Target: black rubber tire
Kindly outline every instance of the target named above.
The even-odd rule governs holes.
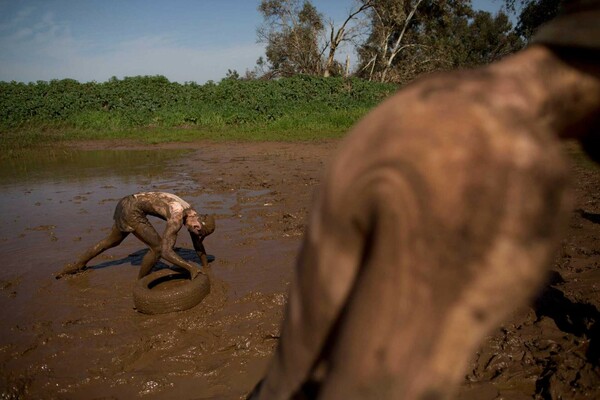
[[[134,286],[133,293],[134,304],[137,311],[146,314],[160,314],[186,310],[195,306],[201,302],[210,292],[210,282],[208,277],[204,274],[200,274],[193,280],[189,280],[187,273],[178,272],[168,269],[162,269],[146,276],[138,280]],[[181,279],[185,277],[189,281],[172,288],[157,290],[153,290],[152,288],[163,282],[174,279]]]

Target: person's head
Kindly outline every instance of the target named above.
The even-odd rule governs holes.
[[[558,101],[565,105],[570,103],[575,105],[575,116],[577,108],[582,109],[581,104],[593,102],[598,105],[600,73],[600,23],[600,0],[563,0],[561,4],[559,13],[555,18],[540,26],[535,34],[530,40],[530,44],[538,44],[546,46],[556,54],[567,65],[581,73],[577,80],[583,86],[587,84],[588,91],[582,90],[571,98],[561,97]],[[587,118],[581,118],[570,130],[569,136],[575,138],[581,143],[583,149],[592,160],[600,163],[600,107],[596,106],[596,113],[588,113]],[[554,74],[558,77],[562,76]]]
[[[185,224],[188,230],[189,231],[201,237],[205,237],[213,233],[215,229],[215,220],[212,215],[202,214],[204,215],[198,214],[194,209],[189,209],[186,213],[185,220]]]

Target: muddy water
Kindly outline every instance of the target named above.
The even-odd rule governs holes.
[[[164,174],[164,167],[150,163],[151,153],[147,151],[93,151],[85,152],[67,151],[57,152],[48,153],[29,153],[17,160],[5,160],[0,167],[0,206],[2,210],[0,229],[0,249],[4,268],[0,272],[0,279],[7,279],[11,276],[22,274],[51,274],[56,268],[56,259],[40,256],[54,254],[53,250],[64,256],[59,262],[73,258],[69,251],[79,249],[77,243],[83,236],[88,237],[92,227],[110,225],[110,214],[116,200],[141,188],[150,188],[156,182],[168,182],[169,177]],[[176,151],[170,157],[176,156],[182,151]]]
[[[210,151],[186,148],[146,150],[66,150],[37,153],[0,164],[0,320],[0,392],[3,398],[129,398],[139,396],[147,398],[238,398],[248,391],[261,376],[277,338],[287,284],[301,235],[304,215],[301,209],[309,199],[314,178],[301,183],[308,189],[294,204],[297,210],[288,208],[277,186],[299,178],[293,168],[287,177],[267,169],[271,162],[295,157],[279,147],[256,153],[218,146]],[[103,237],[112,226],[112,214],[117,201],[126,194],[150,190],[169,191],[178,194],[204,212],[217,215],[217,231],[204,241],[210,258],[211,293],[200,306],[183,312],[157,316],[141,315],[133,309],[131,290],[146,248],[131,235],[118,247],[110,250],[90,262],[90,270],[68,279],[54,280],[53,275],[85,249]],[[187,232],[181,231],[178,239],[179,253],[185,258],[198,263]],[[310,160],[315,171],[320,165],[320,158]],[[153,219],[160,233],[164,223]]]
[[[241,399],[261,376],[277,341],[287,287],[304,227],[312,192],[336,146],[335,142],[306,144],[258,143],[203,143],[141,147],[119,142],[99,145],[79,144],[76,149],[49,151],[0,165],[0,398],[47,399],[141,398],[148,399]],[[549,283],[530,306],[520,310],[499,329],[491,333],[474,356],[458,398],[462,400],[487,399],[600,399],[600,170],[576,165],[573,171],[577,207],[552,266]],[[205,240],[210,261],[211,292],[200,305],[184,312],[154,316],[143,315],[134,311],[131,290],[146,248],[133,237],[90,262],[91,270],[68,279],[56,281],[51,275],[108,232],[115,203],[124,195],[143,190],[169,190],[194,204],[201,211],[216,214],[217,231]],[[178,243],[182,257],[198,262],[186,232],[181,232]]]

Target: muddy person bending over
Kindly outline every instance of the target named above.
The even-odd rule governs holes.
[[[476,70],[442,73],[420,79],[380,105],[354,127],[341,145],[314,200],[308,227],[292,284],[278,348],[264,380],[251,395],[252,399],[278,400],[307,398],[326,399],[428,400],[450,398],[464,378],[468,363],[486,334],[532,296],[543,281],[564,224],[568,218],[572,197],[568,182],[569,169],[562,153],[560,139],[576,139],[593,159],[600,160],[600,0],[582,0],[541,31],[536,44],[497,63]]]
[[[209,215],[200,215],[184,200],[173,194],[161,192],[144,192],[130,195],[120,200],[116,207],[114,215],[114,224],[108,236],[82,254],[76,263],[67,265],[56,277],[57,279],[70,274],[74,274],[85,269],[87,263],[101,253],[120,244],[131,232],[150,248],[147,254],[143,258],[138,278],[146,276],[161,257],[171,263],[188,271],[192,279],[202,272],[198,267],[180,257],[174,250],[178,232],[184,224],[189,232],[195,250],[200,258],[203,267],[208,266],[207,256],[203,243],[203,239],[215,230],[215,219]],[[147,218],[148,214],[160,218],[167,222],[162,239]]]

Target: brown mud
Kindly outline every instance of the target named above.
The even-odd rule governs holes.
[[[103,143],[80,143],[76,147],[0,164],[0,347],[0,397],[8,399],[91,399],[95,398],[200,399],[241,399],[262,375],[277,342],[286,294],[309,208],[311,195],[338,141],[310,143],[206,143],[141,146],[123,142]],[[584,399],[600,397],[600,173],[577,155],[573,169],[577,203],[545,288],[529,306],[522,309],[489,337],[475,356],[458,398],[463,399]],[[53,274],[106,234],[112,225],[112,214],[118,199],[130,193],[149,190],[171,191],[193,204],[198,211],[216,214],[217,230],[204,241],[210,258],[211,294],[198,306],[182,312],[151,316],[134,311],[131,292],[146,248],[133,237],[88,263],[91,269],[68,279],[55,280]],[[178,242],[180,256],[198,263],[187,233],[181,231]]]

